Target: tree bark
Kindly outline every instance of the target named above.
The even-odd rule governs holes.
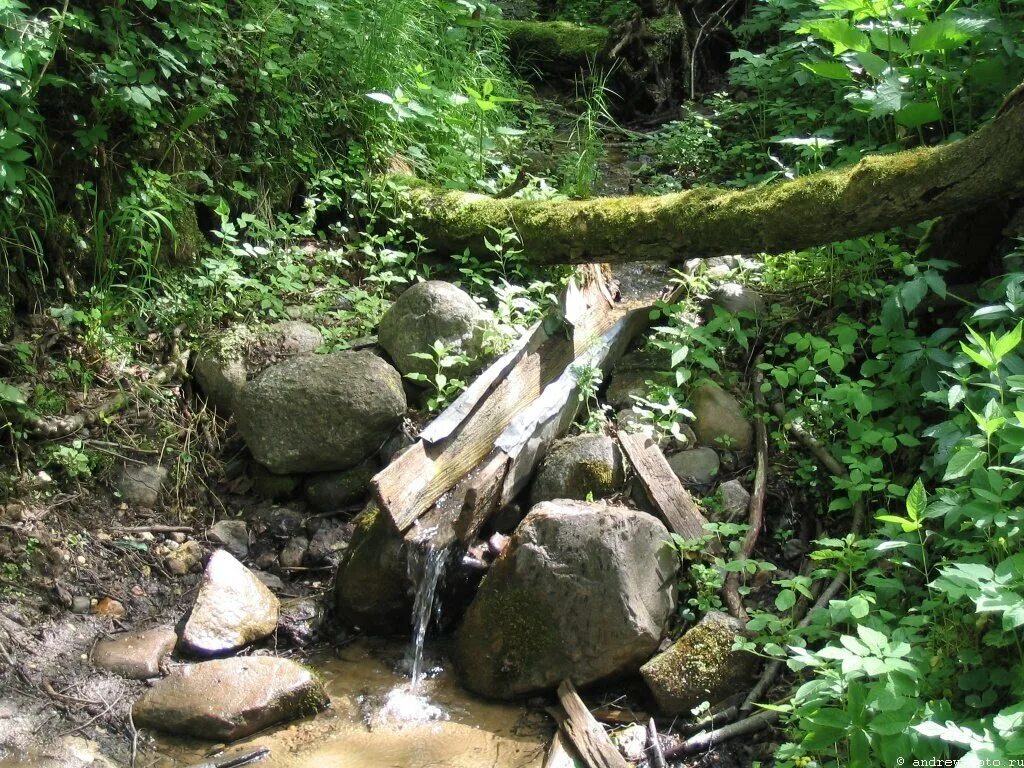
[[[1011,96],[998,115],[971,136],[952,143],[886,155],[869,155],[850,168],[812,174],[787,182],[740,190],[700,188],[661,196],[636,196],[575,200],[539,201],[494,198],[472,193],[439,190],[414,183],[406,201],[413,225],[437,251],[458,252],[466,248],[485,258],[484,240],[497,228],[509,227],[519,233],[527,259],[540,264],[672,260],[729,254],[762,252],[779,253],[853,238],[973,208],[1024,192],[1024,99]]]

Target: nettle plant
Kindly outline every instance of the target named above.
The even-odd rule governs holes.
[[[989,326],[984,331],[971,326],[947,348],[948,360],[935,378],[924,376],[921,394],[943,418],[920,432],[933,441],[923,469],[929,474],[913,484],[898,510],[875,515],[876,527],[867,538],[849,541],[861,555],[850,570],[850,593],[817,616],[804,636],[789,641],[790,667],[812,675],[796,692],[789,712],[799,740],[779,750],[780,765],[800,765],[811,756],[823,765],[891,765],[899,757],[957,757],[961,766],[1001,764],[1024,755],[1024,702],[1020,693],[1024,675],[1024,556],[1021,552],[1024,476],[1024,358],[1021,353],[1024,275],[1016,274],[1004,281],[1004,301],[980,308],[970,322]],[[862,489],[884,503],[900,495],[894,487]]]

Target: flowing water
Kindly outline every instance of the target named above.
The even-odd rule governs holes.
[[[415,695],[424,674],[424,644],[427,631],[432,621],[440,621],[440,603],[436,599],[438,586],[443,575],[448,553],[448,549],[438,549],[431,542],[436,533],[436,529],[430,527],[420,532],[416,539],[417,546],[410,547],[408,565],[409,577],[415,588],[415,596],[413,612],[413,632],[409,655],[409,661],[411,682],[410,691]]]

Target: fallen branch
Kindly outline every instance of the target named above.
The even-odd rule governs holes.
[[[739,552],[739,560],[746,560],[751,557],[756,546],[763,525],[764,507],[767,485],[767,465],[768,443],[767,431],[764,420],[767,416],[764,396],[761,390],[763,379],[763,372],[759,367],[763,360],[763,353],[759,353],[754,362],[753,391],[758,413],[755,422],[756,466],[753,492],[749,501],[749,527]],[[749,617],[743,605],[739,590],[740,572],[732,571],[727,575],[722,591],[724,601],[732,615],[744,622],[748,621]]]
[[[262,761],[270,756],[270,747],[263,746],[240,755],[225,756],[212,760],[192,765],[188,768],[234,768]]]
[[[771,407],[774,413],[794,437],[811,452],[828,471],[840,478],[849,478],[845,469],[829,450],[800,424],[796,422],[785,423],[785,406],[780,402],[774,402]],[[795,629],[799,630],[808,627],[815,612],[826,607],[841,591],[846,584],[847,574],[838,572],[831,580],[796,625]],[[740,712],[750,712],[756,703],[769,689],[783,669],[785,661],[777,659],[768,664],[762,674],[740,707]],[[864,499],[858,496],[853,505],[853,516],[851,522],[851,533],[856,534],[862,529],[866,515]]]
[[[158,525],[136,526],[117,526],[110,529],[111,531],[121,533],[191,533],[194,529],[190,526]]]
[[[667,768],[666,757],[657,730],[654,718],[652,716],[647,725],[647,746],[646,750],[649,755],[649,762],[653,768]]]
[[[562,712],[556,711],[560,727],[566,734],[579,753],[587,768],[630,768],[629,764],[620,754],[602,727],[592,715],[569,680],[565,680],[558,686],[558,696]]]
[[[773,710],[766,710],[740,721],[726,725],[714,730],[698,734],[675,746],[665,750],[665,756],[667,760],[673,760],[677,758],[706,751],[730,739],[740,736],[755,733],[772,725],[779,719],[780,713]]]

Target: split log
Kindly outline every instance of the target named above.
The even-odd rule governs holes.
[[[671,468],[659,447],[650,436],[642,433],[627,433],[620,430],[618,440],[653,504],[670,530],[686,540],[698,540],[708,532],[703,527],[709,523]]]
[[[757,252],[779,253],[845,240],[966,210],[1024,193],[1024,152],[1009,150],[1024,146],[1024,98],[1010,97],[998,116],[964,139],[946,144],[885,155],[870,155],[851,167],[806,175],[787,182],[738,190],[700,188],[667,195],[548,201],[496,199],[483,195],[425,187],[413,181],[404,203],[411,214],[409,222],[438,251],[460,252],[467,247],[482,258],[488,257],[484,242],[494,229],[510,228],[519,234],[526,257],[534,263],[620,262],[646,260],[678,261],[686,258]]]
[[[570,283],[561,302],[561,316],[549,335],[551,323],[538,325],[524,340],[495,363],[420,435],[420,439],[373,478],[371,485],[381,508],[391,516],[400,531],[404,531],[489,454],[497,439],[517,415],[537,399],[547,385],[562,375],[566,367],[616,323],[623,312],[609,300],[597,270],[593,270],[590,282],[581,289]]]
[[[415,543],[420,537],[419,531],[432,528],[431,543],[436,547],[450,545],[457,537],[465,546],[470,543],[491,514],[510,503],[525,488],[551,441],[566,431],[575,419],[579,406],[579,378],[581,369],[595,368],[606,372],[640,330],[649,323],[649,307],[628,310],[616,323],[582,353],[568,363],[558,377],[547,385],[539,395],[513,418],[506,428],[493,442],[494,447],[483,461],[464,475],[451,491],[445,492],[408,533],[405,540]],[[480,407],[486,410],[488,404],[483,400]]]
[[[629,763],[622,757],[603,728],[592,715],[569,680],[565,680],[558,686],[558,696],[562,711],[557,713],[560,727],[566,734],[579,753],[588,768],[630,768]]]

